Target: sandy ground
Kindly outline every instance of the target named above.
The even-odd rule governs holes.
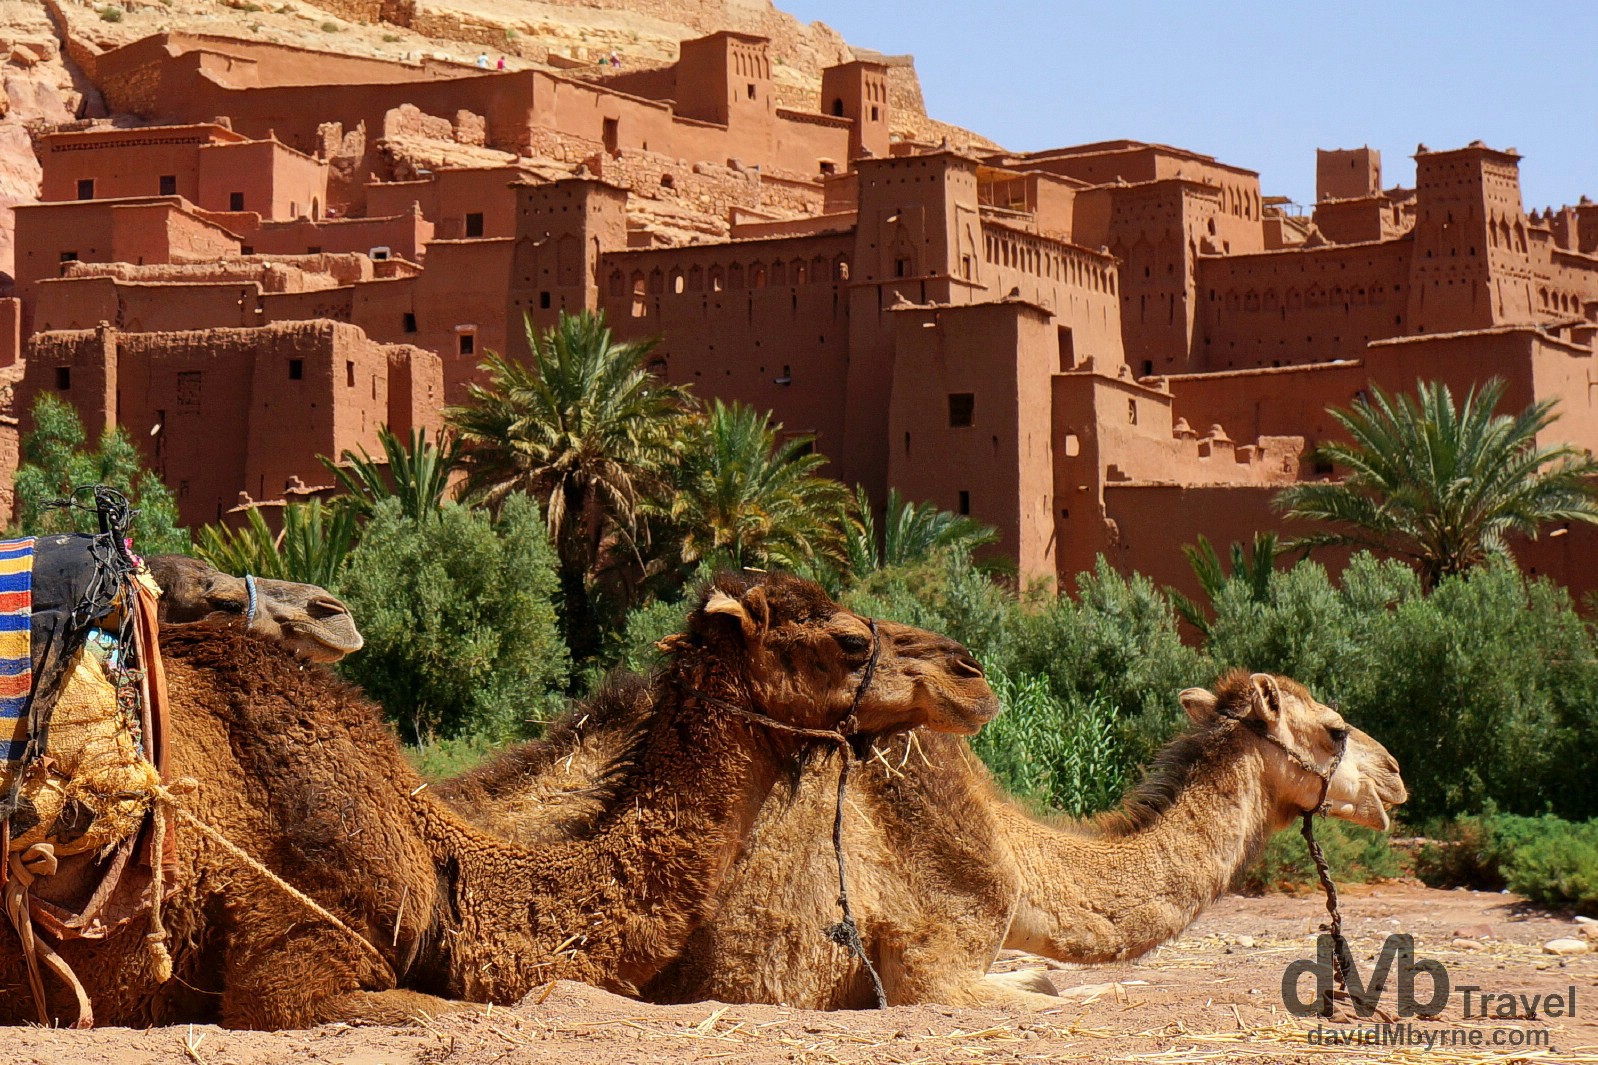
[[[6,1033],[0,1059],[29,1065],[196,1065],[323,1062],[346,1065],[488,1065],[718,1061],[737,1063],[832,1062],[1336,1062],[1598,1061],[1598,952],[1562,959],[1541,952],[1544,941],[1575,932],[1569,918],[1525,906],[1513,896],[1391,884],[1345,889],[1345,926],[1363,963],[1394,930],[1415,935],[1418,955],[1443,962],[1453,985],[1527,995],[1576,992],[1576,1018],[1491,1020],[1462,1017],[1458,992],[1436,1020],[1414,1020],[1405,1035],[1480,1031],[1480,1047],[1363,1047],[1315,1043],[1318,1021],[1291,1018],[1280,1005],[1280,979],[1288,961],[1313,954],[1313,937],[1323,916],[1320,896],[1221,899],[1180,939],[1138,962],[1090,968],[1054,967],[1049,974],[1062,996],[1058,1007],[1032,1014],[922,1006],[852,1013],[818,1013],[777,1007],[704,1004],[655,1008],[572,983],[552,984],[511,1009],[472,1009],[405,1028],[335,1026],[299,1032],[241,1033],[208,1027],[76,1032],[18,1029]],[[1494,1038],[1523,1043],[1529,1033],[1547,1031],[1549,1042],[1542,1047],[1492,1045]],[[1320,1032],[1369,1033],[1369,1022],[1320,1026]],[[1018,955],[1001,960],[999,969],[1042,963]],[[1481,948],[1454,944],[1465,931]]]

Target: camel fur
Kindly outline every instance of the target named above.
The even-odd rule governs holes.
[[[1288,678],[1235,671],[1222,678],[1213,693],[1197,687],[1180,694],[1192,727],[1169,744],[1121,811],[1084,821],[1039,822],[1005,799],[963,739],[919,731],[880,742],[852,782],[845,829],[854,909],[891,1003],[1044,1006],[1046,981],[985,973],[1004,946],[1080,964],[1135,957],[1179,934],[1257,854],[1270,835],[1319,802],[1321,780],[1294,763],[1267,733],[1322,768],[1331,764],[1339,731],[1347,729],[1347,750],[1329,787],[1331,815],[1385,830],[1386,808],[1407,798],[1396,764],[1386,750]],[[802,1008],[857,1008],[871,1004],[870,987],[856,959],[826,941],[823,931],[835,918],[835,883],[827,841],[838,762],[826,754],[811,761],[792,789],[779,789],[761,811],[752,844],[727,877],[713,917],[690,936],[681,956],[642,989],[655,1001],[775,1002]],[[473,814],[485,825],[532,846],[547,833],[570,831],[570,819],[544,821],[507,788],[499,808]],[[564,808],[546,794],[565,786],[580,795],[581,782],[553,751],[541,755],[546,771],[523,780],[523,790],[544,792],[549,810]],[[608,738],[595,731],[563,734],[575,773],[603,758]]]
[[[447,809],[407,765],[389,729],[357,691],[263,638],[209,626],[182,626],[162,634],[172,701],[172,772],[200,782],[183,807],[338,917],[369,945],[366,949],[179,818],[179,868],[166,909],[174,978],[161,984],[137,933],[59,946],[84,981],[101,1023],[130,1026],[213,1021],[234,1027],[287,1028],[339,1021],[399,1022],[450,1007],[450,1000],[509,1003],[556,977],[575,979],[627,994],[649,982],[705,916],[769,791],[813,742],[747,718],[731,708],[749,707],[796,728],[831,729],[851,710],[866,660],[853,640],[865,626],[805,582],[720,580],[691,617],[670,664],[653,678],[614,681],[584,710],[596,721],[628,723],[609,734],[623,736],[592,781],[596,801],[582,831],[528,849],[490,836]],[[923,726],[971,733],[998,709],[980,671],[946,642],[928,641],[920,654],[881,662],[857,709],[859,726],[874,733]],[[21,1023],[33,1017],[20,950],[6,941],[0,947],[0,1022]],[[88,871],[66,868],[38,886],[40,896],[71,896]],[[52,1016],[72,1016],[71,996],[52,983]]]

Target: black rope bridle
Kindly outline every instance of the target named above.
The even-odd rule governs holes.
[[[1314,834],[1314,817],[1329,813],[1331,783],[1347,752],[1348,729],[1339,730],[1336,749],[1331,761],[1324,770],[1274,735],[1261,721],[1259,728],[1250,728],[1257,736],[1279,748],[1295,765],[1321,780],[1321,790],[1318,802],[1314,807],[1301,811],[1301,830],[1325,897],[1330,921],[1319,927],[1332,937],[1334,988],[1328,989],[1322,997],[1321,1017],[1332,1018],[1334,997],[1348,999],[1347,974],[1353,963],[1352,953],[1343,934],[1339,900],[1327,860]],[[1222,716],[1243,727],[1254,723],[1243,717],[1222,711]]]
[[[763,713],[746,708],[696,688],[689,689],[693,695],[713,705],[750,721],[778,731],[834,744],[839,748],[842,758],[837,787],[832,839],[839,884],[838,903],[842,919],[827,930],[827,938],[853,954],[859,960],[871,982],[877,1008],[887,1008],[888,1000],[880,976],[866,950],[853,915],[849,899],[843,840],[844,807],[847,785],[855,754],[852,743],[858,726],[858,709],[873,680],[880,656],[881,642],[875,618],[865,618],[871,637],[871,650],[853,697],[849,712],[833,730],[803,728],[778,721]]]

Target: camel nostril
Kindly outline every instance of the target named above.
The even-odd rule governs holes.
[[[317,598],[307,604],[306,612],[312,619],[320,620],[347,614],[349,609],[340,601],[330,598]]]
[[[974,658],[964,657],[955,659],[954,668],[959,675],[979,678],[984,676],[984,671],[981,666]]]

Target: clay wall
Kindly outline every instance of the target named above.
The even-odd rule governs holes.
[[[247,253],[261,255],[298,255],[324,253],[352,253],[367,254],[383,248],[389,257],[419,262],[424,255],[426,243],[434,238],[433,223],[407,209],[404,214],[388,217],[371,217],[315,221],[305,218],[290,222],[267,223],[243,237],[247,242]]]
[[[241,44],[208,55],[227,69],[206,70],[193,51],[171,58],[161,45],[139,42],[100,58],[92,75],[114,109],[185,122],[227,114],[236,130],[260,139],[272,134],[288,146],[310,154],[322,143],[319,126],[336,120],[345,129],[383,130],[387,113],[407,103],[427,115],[451,120],[462,110],[484,119],[487,145],[514,152],[535,144],[534,130],[551,130],[604,146],[664,150],[677,157],[718,162],[743,157],[801,175],[817,174],[820,159],[847,161],[852,123],[838,124],[821,115],[791,114],[783,118],[761,88],[770,78],[755,77],[756,99],[747,99],[748,70],[764,62],[764,45],[752,51],[741,44],[728,50],[730,66],[718,97],[727,101],[727,122],[705,122],[686,109],[679,119],[669,106],[537,70],[483,74],[470,70],[439,78],[420,77],[397,64],[384,80],[360,77],[365,68],[351,68],[324,54]],[[172,50],[191,46],[188,39],[173,38]],[[261,67],[253,77],[241,77],[242,67]],[[274,69],[264,70],[267,55]]]
[[[1089,362],[1103,372],[1113,373],[1123,363],[1115,262],[1111,257],[985,220],[981,230],[983,251],[979,265],[969,278],[982,288],[962,290],[974,303],[1013,294],[1051,310],[1057,316],[1057,369],[1064,371]]]
[[[352,321],[353,285],[319,290],[264,295],[261,299],[261,319],[263,323],[288,323],[318,319],[348,323]]]
[[[16,280],[20,297],[29,302],[32,282],[61,275],[63,264],[74,261],[91,262],[165,263],[174,260],[238,255],[239,243],[233,235],[192,215],[177,197],[150,200],[92,201],[21,205],[16,208]]]
[[[150,464],[173,489],[184,523],[216,521],[238,502],[241,490],[256,499],[275,498],[295,477],[314,484],[324,476],[317,455],[336,455],[346,448],[378,449],[376,430],[388,417],[391,350],[371,341],[350,325],[313,321],[274,325],[262,329],[122,334],[108,330],[41,334],[35,338],[23,387],[28,397],[51,390],[72,402],[97,434],[113,412]],[[424,355],[407,353],[393,362],[413,397],[438,389],[436,366]],[[436,401],[431,413],[413,398],[406,402],[413,418],[427,415],[423,428],[437,426]]]
[[[110,277],[48,279],[37,284],[31,325],[37,332],[91,329],[103,321],[123,332],[178,331],[210,328],[250,327],[261,324],[261,292],[254,283],[146,283],[121,281]]]
[[[895,363],[888,417],[888,483],[910,499],[930,500],[942,509],[970,515],[1000,531],[995,552],[1018,561],[1021,579],[1052,578],[1055,572],[1054,466],[1049,383],[1056,363],[1056,339],[1050,313],[1039,307],[1017,301],[944,308],[909,308],[893,311]]]
[[[1088,247],[1107,246],[1118,265],[1119,316],[1126,363],[1140,376],[1186,368],[1192,351],[1195,313],[1193,266],[1201,239],[1214,240],[1208,224],[1217,217],[1221,197],[1215,189],[1176,180],[1079,191],[1074,198],[1077,242]]]
[[[404,333],[404,319],[394,320],[392,296],[386,293],[377,301],[364,301],[352,312],[358,325],[368,325],[368,314],[381,314],[381,319],[372,323],[374,334],[389,342],[402,342],[436,352],[442,360],[445,402],[462,401],[466,382],[482,379],[477,367],[487,352],[510,353],[512,339],[519,341],[523,331],[519,314],[513,321],[507,311],[507,282],[513,273],[514,241],[508,238],[465,241],[433,241],[428,247],[428,267],[411,285],[416,333]]]
[[[663,337],[656,353],[657,371],[673,382],[691,384],[700,396],[742,401],[773,413],[788,431],[815,433],[818,450],[837,460],[843,456],[845,389],[850,359],[847,284],[839,278],[853,248],[852,234],[611,253],[602,255],[599,306],[620,338]]]
[[[1368,147],[1348,150],[1316,150],[1316,192],[1317,206],[1326,201],[1366,199],[1379,196],[1382,192],[1380,152]]]
[[[1380,195],[1361,199],[1326,201],[1316,204],[1312,216],[1314,224],[1325,239],[1337,244],[1349,244],[1379,241],[1400,235],[1402,222],[1397,206]]]
[[[328,164],[270,140],[248,142],[208,145],[199,150],[198,176],[200,208],[217,211],[249,210],[269,219],[321,218],[327,202]]]
[[[1295,249],[1238,256],[1201,256],[1197,271],[1198,303],[1197,368],[1214,371],[1360,358],[1369,342],[1410,332],[1407,316],[1412,244],[1401,240],[1374,244]]]
[[[199,148],[216,140],[243,139],[219,126],[202,124],[185,126],[51,133],[38,139],[43,174],[40,199],[46,201],[79,200],[79,181],[93,180],[93,199],[162,196],[161,178],[170,175],[175,186],[171,194],[199,203]]]
[[[21,357],[23,340],[21,331],[22,311],[21,301],[15,297],[0,298],[0,367],[12,366]],[[0,446],[0,470],[8,469],[3,460],[3,446]]]

